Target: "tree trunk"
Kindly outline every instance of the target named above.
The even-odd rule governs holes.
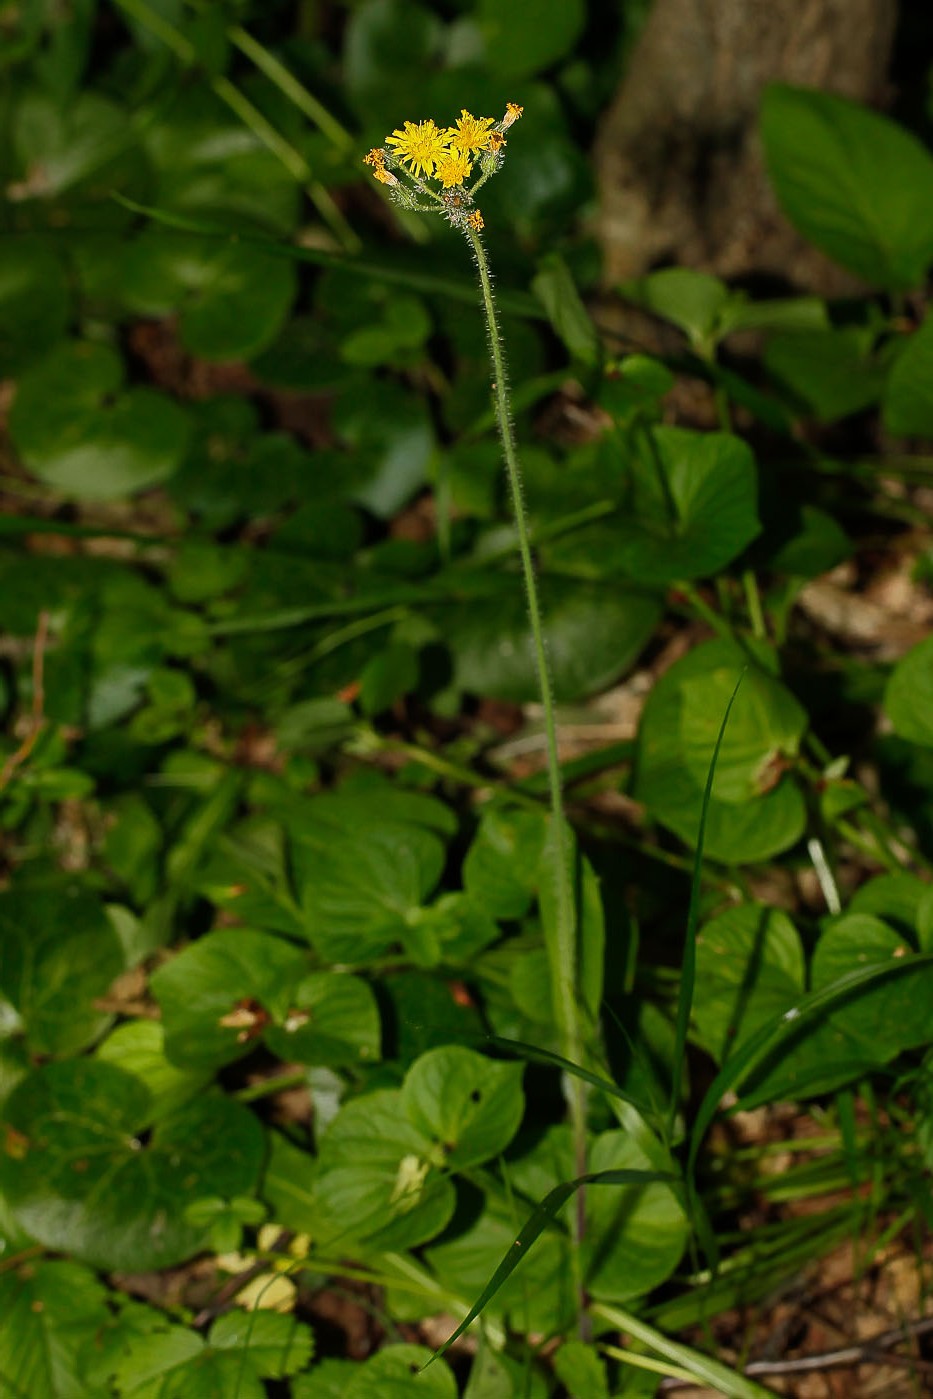
[[[897,0],[656,0],[597,140],[595,158],[601,205],[598,224],[609,282],[638,275],[659,264],[678,263],[732,278],[758,274],[777,276],[797,288],[837,295],[853,288],[851,279],[801,240],[782,216],[767,182],[758,132],[758,110],[763,86],[775,80],[824,89],[870,104],[882,105],[887,97],[887,77],[897,17]]]

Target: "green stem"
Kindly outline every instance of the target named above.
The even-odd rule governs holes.
[[[466,229],[477,266],[487,324],[496,414],[507,472],[529,616],[546,739],[548,784],[552,817],[554,851],[553,872],[556,901],[556,937],[546,939],[555,1010],[564,1057],[577,1064],[583,1064],[583,1040],[579,1006],[577,928],[558,749],[554,699],[522,482],[510,412],[507,372],[488,263],[481,238],[475,229]],[[586,1102],[582,1084],[575,1080],[569,1090],[577,1174],[586,1172]],[[579,1191],[575,1233],[579,1244],[584,1222],[582,1195]]]

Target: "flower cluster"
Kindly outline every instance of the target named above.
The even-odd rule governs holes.
[[[453,127],[440,128],[431,118],[415,123],[408,121],[386,138],[385,147],[372,149],[364,159],[375,179],[389,187],[394,198],[404,207],[442,213],[453,225],[476,232],[483,228],[482,214],[474,206],[476,190],[502,165],[506,143],[505,133],[521,116],[523,107],[510,102],[502,119],[497,123],[490,117],[475,117],[464,108]],[[478,165],[479,174],[471,186],[466,185]],[[405,178],[399,179],[394,170],[399,170]],[[438,189],[425,181],[431,181],[442,187]]]

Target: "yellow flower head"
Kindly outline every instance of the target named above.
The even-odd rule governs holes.
[[[385,185],[392,186],[398,185],[398,181],[395,175],[391,172],[385,169],[384,165],[375,165],[373,171],[374,178]]]
[[[501,127],[503,131],[509,129],[521,116],[523,112],[523,107],[510,101],[507,105],[506,114],[501,123]]]
[[[489,134],[489,148],[492,152],[497,153],[503,149],[507,143],[506,139],[502,133],[498,131],[491,131]]]
[[[460,149],[452,148],[437,161],[436,178],[440,180],[446,189],[463,183],[471,173],[472,164],[466,152]]]
[[[408,165],[417,178],[422,172],[431,177],[439,159],[446,151],[449,143],[447,133],[439,129],[431,118],[416,124],[406,120],[403,130],[396,129],[387,139],[387,144],[395,146],[397,156]]]
[[[372,148],[364,158],[364,163],[375,168],[380,168],[384,165],[385,155],[384,151],[380,148]]]
[[[466,220],[467,225],[475,231],[479,231],[483,229],[484,225],[484,221],[480,210],[474,210],[468,216]]]
[[[447,135],[451,145],[461,151],[468,154],[488,148],[490,141],[490,128],[493,124],[493,118],[475,118],[465,109],[461,109],[461,116],[454,127],[447,128]]]

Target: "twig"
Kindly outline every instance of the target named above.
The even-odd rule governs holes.
[[[33,691],[30,723],[28,731],[17,749],[7,757],[0,774],[0,792],[6,788],[16,771],[28,758],[38,738],[44,723],[44,657],[48,638],[49,612],[43,609],[38,616],[36,635],[33,651],[32,673]]]

